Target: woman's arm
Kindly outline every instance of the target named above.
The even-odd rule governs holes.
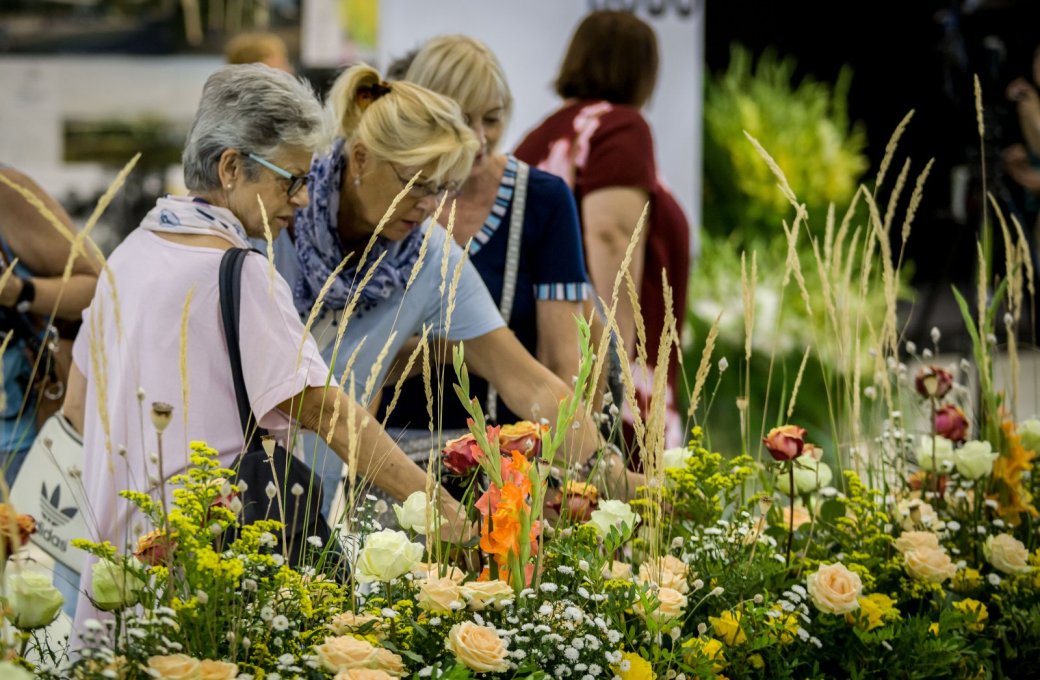
[[[580,348],[577,339],[577,318],[582,316],[582,303],[560,300],[536,300],[536,321],[538,330],[537,343],[537,360],[566,384],[577,374],[580,361]]]
[[[72,251],[70,242],[19,193],[4,183],[0,183],[0,209],[3,213],[2,234],[14,255],[34,273],[30,280],[35,288],[35,297],[29,311],[44,316],[50,315],[58,302],[57,317],[79,320],[81,312],[90,304],[97,282],[99,263],[92,255],[78,255],[73,262],[72,275],[63,290],[62,275]],[[60,204],[48,195],[29,177],[12,169],[0,170],[6,178],[32,192],[72,233],[76,230],[69,217]],[[0,306],[14,306],[23,287],[22,279],[11,277],[0,293]]]
[[[591,192],[582,199],[581,207],[584,230],[584,242],[589,273],[596,295],[603,299],[608,306],[612,304],[613,286],[641,214],[650,197],[644,189],[633,187],[609,187]],[[622,284],[617,305],[616,319],[625,347],[631,357],[635,352],[635,324],[634,309],[626,289]],[[634,250],[629,269],[638,291],[644,270],[646,240],[648,229],[643,227],[639,242]]]
[[[331,447],[347,465],[352,464],[349,419],[353,417],[355,430],[359,435],[354,454],[357,474],[373,483],[397,501],[404,501],[411,493],[426,490],[426,474],[395,443],[379,425],[377,420],[366,410],[337,389],[313,386],[305,388],[301,394],[279,405],[280,410],[295,417],[304,428],[315,432],[324,440],[332,428],[333,432]],[[440,488],[439,497],[441,515],[449,523],[442,531],[443,537],[468,537],[469,526],[464,511],[446,490]],[[340,414],[333,425],[331,418],[333,413]]]

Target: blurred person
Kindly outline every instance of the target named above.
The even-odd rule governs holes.
[[[385,83],[377,70],[362,64],[341,73],[327,98],[339,128],[332,151],[314,160],[309,174],[310,204],[296,211],[293,233],[296,258],[282,259],[279,266],[294,288],[297,311],[306,316],[322,294],[321,309],[313,330],[337,379],[348,385],[347,392],[373,401],[378,395],[366,393],[366,385],[380,386],[404,343],[428,326],[431,337],[465,343],[465,358],[470,370],[496,387],[504,403],[523,418],[553,420],[570,388],[530,354],[507,327],[475,268],[442,227],[429,219],[440,199],[456,190],[466,180],[481,146],[455,102],[410,82]],[[589,461],[602,443],[591,418],[579,412],[575,427],[569,431],[562,456],[569,464]],[[342,479],[340,461],[327,465],[323,444],[310,436],[305,447],[316,452],[315,469],[324,472],[328,500]],[[394,199],[418,172],[420,176],[400,201],[378,235],[373,234]],[[607,455],[614,490],[628,483],[615,455]],[[454,307],[449,324],[449,286],[455,286]],[[353,298],[358,302],[350,318],[341,318]],[[348,266],[331,276],[349,254]],[[457,284],[452,283],[456,269],[461,266]],[[342,343],[337,346],[336,332],[342,331]],[[427,254],[419,261],[425,238]],[[446,390],[445,400],[457,398]],[[441,266],[447,251],[447,267]]]
[[[71,423],[84,435],[83,483],[98,533],[90,538],[109,541],[121,551],[132,546],[143,519],[118,492],[127,489],[160,495],[161,484],[187,469],[189,440],[204,440],[219,453],[221,467],[230,467],[245,445],[221,318],[218,273],[224,252],[233,247],[248,248],[248,238],[262,237],[265,227],[258,196],[274,234],[287,227],[295,211],[308,207],[307,171],[314,153],[325,146],[330,128],[325,112],[308,85],[280,71],[258,64],[223,67],[207,80],[183,154],[188,197],[163,196],[107,261],[116,287],[105,276],[84,316],[84,329],[77,337],[65,411]],[[290,287],[259,254],[249,253],[242,268],[240,312],[241,360],[249,403],[257,423],[291,449],[292,431],[297,427],[316,430],[324,439],[334,427],[330,448],[347,460],[349,420],[357,411],[357,404],[335,387],[325,388],[330,371],[296,312]],[[425,475],[373,421],[362,424],[356,463],[358,473],[399,501],[425,487]],[[165,456],[149,456],[158,446],[154,428],[146,425],[140,409],[157,400],[178,406],[163,435]],[[439,496],[446,534],[465,536],[467,522],[458,504],[445,492]],[[83,570],[75,630],[99,614],[90,604],[91,564]],[[178,329],[189,293],[191,297],[184,349]]]
[[[63,207],[27,175],[0,163],[0,175],[30,192],[44,204],[68,231],[64,236],[20,193],[5,182],[0,183],[0,259],[5,270],[14,262],[14,271],[0,290],[0,329],[13,335],[3,354],[3,397],[0,412],[0,454],[8,487],[13,484],[37,435],[38,409],[50,407],[39,402],[46,398],[33,385],[51,371],[55,398],[60,398],[69,378],[68,344],[75,337],[83,310],[90,304],[97,284],[99,267],[97,260],[87,253],[72,257],[71,277],[63,284],[63,273],[72,254],[72,245],[67,237],[77,230]],[[70,616],[74,614],[78,582],[77,573],[55,559],[53,570],[55,585],[65,597],[64,609]],[[55,329],[57,352],[36,366],[37,354],[55,341],[45,326]]]
[[[1036,243],[1037,216],[1040,211],[1040,94],[1036,88],[1040,83],[1040,46],[1036,46],[1032,59],[1032,82],[1022,77],[1017,78],[1010,83],[1006,90],[1007,99],[1015,105],[1016,113],[1024,144],[1016,143],[1005,149],[1002,154],[1005,167],[1010,177],[1025,190],[1024,211],[1028,223],[1024,225],[1034,247]]]
[[[563,178],[574,191],[579,206],[587,268],[597,297],[610,301],[614,282],[644,206],[649,203],[649,218],[632,257],[630,272],[636,285],[646,332],[647,371],[636,363],[636,315],[627,293],[620,294],[616,319],[630,360],[638,399],[645,420],[665,317],[662,271],[671,290],[678,329],[682,333],[689,271],[689,226],[682,211],[657,172],[652,133],[641,111],[652,95],[658,71],[658,47],[653,28],[629,12],[603,10],[588,15],[577,28],[568,47],[554,84],[564,105],[530,132],[515,150],[516,157]],[[671,447],[682,442],[682,429],[676,406],[679,358],[673,348],[668,367],[666,442]]]
[[[225,59],[228,64],[238,64],[261,63],[276,69],[292,74],[294,70],[290,61],[286,44],[277,34],[265,32],[249,32],[235,35],[225,44]]]
[[[469,256],[500,311],[505,289],[510,289],[508,326],[526,350],[567,384],[578,373],[579,357],[576,318],[583,315],[582,304],[589,296],[576,207],[570,188],[557,176],[532,168],[520,187],[517,182],[528,172],[515,157],[500,152],[499,144],[513,109],[512,95],[499,61],[486,45],[465,35],[435,37],[420,50],[411,63],[406,79],[456,101],[480,145],[471,170],[455,198],[456,213],[452,237],[463,248],[471,240]],[[426,431],[426,399],[421,377],[408,380],[395,410],[388,414],[392,425]],[[516,414],[498,402],[486,381],[474,377],[471,391],[488,410],[494,410],[498,424],[518,421]],[[465,429],[467,414],[458,399],[447,399],[443,405],[442,428]],[[512,269],[509,265],[512,220],[518,213],[521,217]],[[441,213],[440,222],[446,226],[449,215]]]

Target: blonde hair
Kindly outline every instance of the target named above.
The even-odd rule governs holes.
[[[452,100],[412,83],[400,81],[385,83],[377,70],[365,64],[359,64],[344,71],[333,84],[327,103],[340,127],[339,133],[350,143],[359,142],[378,158],[410,167],[416,167],[435,163],[434,177],[427,178],[440,183],[450,181],[462,183],[468,176],[480,143],[466,124],[459,106]]]
[[[405,76],[407,80],[454,99],[464,111],[477,110],[500,98],[504,111],[503,119],[507,124],[512,112],[513,99],[502,67],[495,55],[483,42],[465,35],[447,35],[436,37],[428,41],[415,56]]]
[[[228,64],[245,64],[263,62],[272,57],[280,57],[288,60],[288,50],[285,43],[278,35],[271,33],[252,32],[239,34],[230,39],[225,46],[225,58]]]

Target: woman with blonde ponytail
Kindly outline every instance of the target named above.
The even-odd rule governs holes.
[[[442,226],[429,219],[443,198],[449,211],[451,198],[468,175],[480,145],[455,101],[408,82],[386,83],[376,69],[360,64],[341,73],[328,96],[327,106],[340,128],[331,153],[315,158],[309,174],[310,204],[296,212],[293,234],[296,254],[278,265],[293,286],[299,314],[308,316],[317,301],[318,309],[312,332],[344,391],[371,405],[378,397],[392,363],[405,342],[429,328],[429,337],[464,343],[468,369],[492,383],[508,406],[523,418],[555,420],[560,400],[570,392],[567,385],[532,357],[505,325],[480,276]],[[380,474],[373,478],[391,497],[400,500],[425,487],[424,471],[413,463],[406,470],[397,457],[406,455],[397,448],[387,460],[396,469],[393,476]],[[570,430],[563,455],[569,463],[584,463],[601,446],[601,438],[587,414]],[[325,475],[326,498],[331,498],[343,474],[338,459],[313,437],[304,443],[316,453],[315,470]],[[443,442],[431,442],[436,451]],[[354,310],[344,319],[344,309]],[[455,398],[446,390],[444,399]]]

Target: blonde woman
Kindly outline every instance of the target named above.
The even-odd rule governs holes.
[[[405,79],[454,99],[459,105],[480,146],[471,170],[457,196],[453,238],[461,247],[469,243],[469,256],[510,328],[525,349],[566,383],[577,373],[579,358],[575,318],[583,313],[582,304],[589,296],[577,211],[572,193],[564,181],[554,175],[528,167],[513,156],[500,153],[498,146],[512,112],[512,96],[500,63],[485,44],[466,35],[434,37],[413,57]],[[407,384],[389,422],[396,427],[425,427],[426,400],[421,380],[413,379]],[[508,407],[500,404],[485,380],[473,380],[474,394],[494,412],[499,423],[510,423],[518,418]],[[441,424],[446,428],[465,428],[466,414],[458,400],[445,400]]]
[[[296,212],[294,234],[296,257],[279,265],[295,285],[296,306],[305,315],[324,290],[319,320],[312,329],[335,375],[359,398],[373,399],[376,395],[366,392],[366,384],[382,386],[391,362],[406,341],[429,327],[431,336],[464,343],[468,368],[496,387],[506,405],[524,418],[554,420],[561,399],[569,393],[568,386],[532,356],[506,326],[478,273],[468,261],[462,261],[449,325],[447,290],[464,254],[440,226],[428,220],[440,199],[461,187],[482,147],[455,102],[409,82],[386,83],[375,69],[361,64],[342,73],[331,91],[329,101],[341,133],[331,152],[314,160],[310,173],[311,204]],[[565,454],[569,463],[585,462],[600,446],[601,440],[590,418],[583,416],[569,433]],[[320,444],[312,439],[307,443],[319,452],[314,466],[326,474],[327,493],[334,490],[342,475],[336,459],[326,460]],[[374,231],[392,201],[417,172],[420,177],[373,239]],[[355,293],[360,303],[349,319],[340,318]],[[326,281],[339,264],[350,255],[346,268],[325,288]],[[337,323],[346,323],[341,344],[336,347]],[[442,268],[442,252],[448,252],[447,266]],[[360,272],[357,266],[370,246]],[[446,389],[444,401],[455,397]],[[343,376],[351,360],[353,369]],[[369,282],[358,290],[363,277]],[[419,259],[426,239],[425,255]]]

